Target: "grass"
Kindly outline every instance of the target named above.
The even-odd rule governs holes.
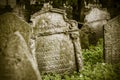
[[[63,74],[65,75],[62,75],[54,73],[49,74],[45,75],[42,74],[42,79],[45,80],[119,80],[119,76],[116,74],[119,74],[120,67],[119,65],[115,66],[115,67],[110,64],[104,63],[103,60],[104,62],[103,57],[103,41],[104,40],[100,39],[97,45],[98,46],[92,46],[92,45],[88,48],[90,49],[84,49],[82,50],[83,54],[82,52],[83,56],[84,68],[80,71],[79,72],[75,72],[69,75],[65,73]]]

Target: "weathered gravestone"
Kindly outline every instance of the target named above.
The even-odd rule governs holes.
[[[80,35],[81,39],[81,42],[82,48],[88,48],[88,46],[92,44],[92,45],[96,45],[99,39],[102,38],[103,38],[103,24],[104,26],[107,22],[107,21],[110,17],[110,16],[106,9],[94,8],[93,7],[90,11],[89,10],[85,16],[85,20],[84,18],[85,22],[85,26],[84,24],[83,27],[82,26]]]
[[[109,21],[108,22],[104,27],[104,34],[105,42],[104,40],[105,46],[104,44],[105,52],[105,61],[108,63],[117,64],[115,63],[120,63],[120,15],[114,18]]]
[[[33,59],[33,55],[32,57],[31,52],[28,45],[29,44],[30,34],[30,26],[25,22],[20,19],[15,15],[11,13],[6,13],[0,16],[0,80],[41,80],[40,74],[36,64],[34,63],[35,61]]]
[[[31,19],[33,23],[34,29],[34,34],[36,37],[36,56],[39,68],[40,71],[43,72],[47,73],[52,72],[60,73],[67,72],[69,73],[74,71],[78,69],[79,71],[82,67],[82,60],[81,49],[79,41],[79,34],[76,30],[78,29],[76,21],[71,20],[71,21],[66,18],[65,11],[61,10],[62,9],[57,9],[53,8],[49,5],[45,6],[47,7],[44,6],[41,11],[38,12],[33,15]]]

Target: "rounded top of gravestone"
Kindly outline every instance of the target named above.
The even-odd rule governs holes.
[[[22,35],[28,44],[30,38],[31,28],[29,27],[31,27],[28,23],[23,20],[22,20],[17,16],[14,14],[10,12],[8,13],[6,13],[2,15],[0,15],[0,44],[1,44],[0,46],[2,46],[2,44],[3,44],[7,42],[7,37],[9,37],[9,35],[17,31],[19,31]]]
[[[106,9],[92,8],[85,17],[84,21],[85,19],[85,22],[92,22],[98,20],[106,20],[110,19],[110,15]]]
[[[35,13],[31,16],[31,20],[35,19],[36,17],[42,14],[49,12],[57,13],[62,14],[66,16],[66,14],[65,10],[60,9],[56,8],[53,8],[52,5],[48,4],[50,3],[45,3],[42,9],[42,10],[39,11]]]

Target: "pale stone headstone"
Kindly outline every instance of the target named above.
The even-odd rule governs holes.
[[[85,22],[88,23],[89,29],[90,27],[92,31],[96,33],[97,38],[102,37],[103,37],[103,25],[104,25],[108,22],[106,21],[110,19],[110,15],[107,10],[108,9],[104,9],[94,8],[92,9],[91,9],[89,13],[85,16]]]
[[[81,37],[81,42],[82,48],[88,48],[88,46],[92,44],[92,45],[96,45],[99,39],[102,38],[103,38],[103,25],[105,25],[110,18],[110,14],[108,13],[107,9],[95,8],[91,8],[90,11],[87,12],[84,19],[85,23],[82,27],[81,29],[81,33],[79,34],[81,34],[80,39]]]
[[[0,16],[0,80],[41,80],[41,79],[37,64],[35,64],[35,61],[33,59],[33,55],[31,53],[29,46],[30,30],[31,32],[30,27],[27,23],[23,21],[15,15],[11,13],[7,13]]]
[[[47,5],[40,11],[34,14],[33,14],[31,19],[33,23],[34,30],[34,34],[36,38],[35,44],[36,48],[36,56],[39,68],[40,71],[43,72],[47,73],[52,72],[60,73],[67,72],[69,73],[74,71],[78,69],[80,70],[82,67],[82,62],[81,47],[79,41],[79,35],[78,31],[74,31],[75,30],[79,28],[77,28],[77,23],[74,21],[69,20],[67,19],[65,14],[66,14],[63,10],[59,9],[52,8],[52,6]],[[71,31],[72,30],[73,30],[73,32]]]
[[[114,18],[109,21],[108,22],[104,27],[104,36],[105,42],[104,40],[105,46],[104,44],[105,52],[105,61],[108,63],[117,64],[115,63],[120,63],[120,15]]]

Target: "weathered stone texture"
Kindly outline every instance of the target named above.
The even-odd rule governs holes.
[[[31,55],[27,45],[24,39],[20,33],[18,32],[14,33],[16,34],[11,35],[8,39],[10,41],[8,41],[5,49],[1,52],[0,57],[0,80],[41,80],[40,77],[39,70],[37,68],[36,64],[34,62],[32,55]]]
[[[81,42],[81,43],[82,48],[88,48],[90,44],[91,45],[92,43],[92,45],[96,45],[99,39],[102,38],[103,38],[103,25],[104,25],[108,22],[106,21],[110,18],[110,14],[107,12],[108,11],[103,9],[97,8],[92,8],[86,15],[84,21],[85,19],[85,25],[82,26],[80,34]]]
[[[41,80],[39,71],[36,64],[35,63],[33,59],[33,55],[32,57],[31,52],[29,48],[29,47],[28,43],[29,45],[30,31],[30,26],[25,22],[19,19],[18,17],[11,13],[7,13],[0,16],[0,80]]]
[[[78,28],[75,24],[71,24],[74,23],[74,22],[67,20],[66,15],[65,17],[64,11],[57,9],[50,9],[44,10],[43,8],[43,10],[33,15],[31,20],[33,21],[34,31],[35,36],[37,36],[36,41],[36,56],[39,68],[40,71],[48,73],[51,72],[61,73],[64,72],[72,72],[76,70],[77,68],[76,64],[75,55],[77,51],[77,56],[80,55],[78,59],[79,60],[78,63],[80,63],[79,66],[80,64],[79,68],[81,68],[82,64],[81,50],[81,46],[80,48],[78,37],[80,36],[77,36],[77,40],[75,39],[78,45],[74,44],[73,45],[74,41],[72,41],[70,34],[72,35],[73,34],[66,31],[72,30],[72,27],[73,27],[73,30]],[[76,52],[74,47],[78,46],[77,47],[79,48],[76,48]],[[77,32],[77,35],[79,35],[78,32]],[[76,33],[72,33],[74,34],[75,34],[74,37],[76,34]],[[74,25],[75,25],[75,26],[71,26]]]
[[[104,31],[105,45],[105,61],[108,63],[117,64],[115,63],[120,63],[120,16],[118,16],[114,18],[109,21],[104,27]]]
[[[30,25],[26,22],[22,20],[12,13],[6,13],[2,15],[0,15],[0,27],[1,25],[0,30],[0,45],[1,43],[0,47],[1,45],[3,48],[4,44],[3,46],[2,43],[6,43],[8,41],[4,38],[7,38],[9,34],[16,32],[14,31],[19,31],[22,35],[27,43],[28,45],[29,42],[31,31]],[[3,36],[5,37],[2,37]]]

